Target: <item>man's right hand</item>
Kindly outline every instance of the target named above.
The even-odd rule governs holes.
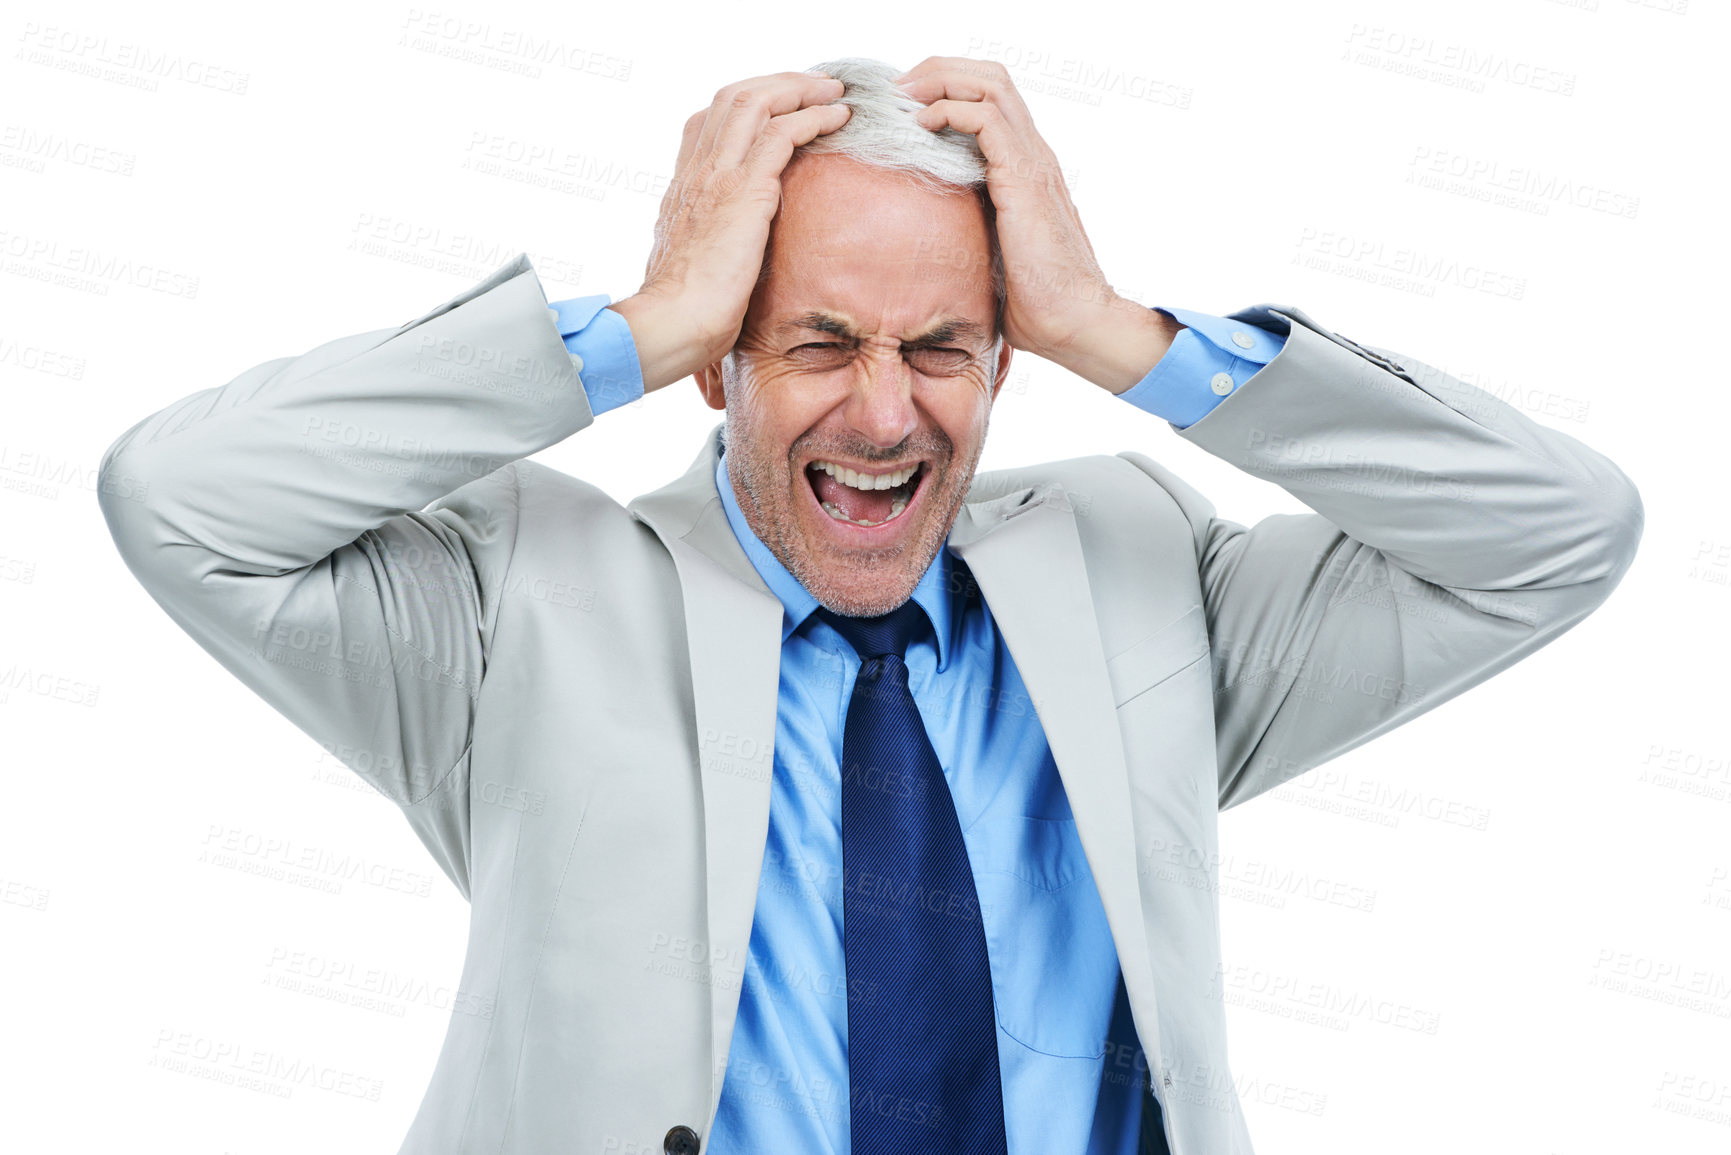
[[[722,359],[735,344],[759,275],[771,224],[781,202],[781,175],[795,148],[846,123],[851,110],[833,102],[844,92],[840,80],[812,73],[786,72],[736,82],[717,91],[712,105],[688,118],[671,186],[662,201],[644,283],[636,294],[610,307],[628,321],[636,345],[646,394]]]

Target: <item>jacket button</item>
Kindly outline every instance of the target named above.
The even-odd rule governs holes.
[[[664,1139],[663,1149],[666,1155],[698,1155],[701,1146],[699,1138],[695,1131],[685,1125],[676,1125],[669,1130]]]

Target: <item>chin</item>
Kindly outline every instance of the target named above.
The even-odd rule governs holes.
[[[908,526],[900,539],[879,549],[840,549],[821,526],[814,536],[809,526],[801,525],[798,565],[787,567],[820,604],[833,612],[854,617],[877,616],[888,613],[908,600],[941,549],[957,510],[949,510],[949,517],[938,517],[939,509],[922,509],[919,522]]]
[[[852,580],[832,581],[817,580],[806,587],[821,605],[835,613],[853,617],[873,617],[888,613],[907,601],[918,583],[918,575],[910,579],[903,574],[900,566],[887,565],[880,568],[889,571],[878,577],[863,575]]]
[[[879,616],[905,603],[944,545],[965,493],[949,476],[932,477],[927,469],[906,510],[891,523],[869,530],[837,521],[823,510],[804,472],[790,479],[784,473],[770,502],[760,510],[747,494],[741,505],[748,524],[782,565],[821,605],[835,613],[852,617]]]

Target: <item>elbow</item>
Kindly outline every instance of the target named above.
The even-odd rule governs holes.
[[[97,481],[96,492],[98,505],[112,533],[117,533],[119,524],[136,501],[139,489],[144,488],[128,469],[126,460],[120,451],[125,439],[121,438],[106,450],[97,469]]]
[[[148,493],[148,485],[138,473],[125,449],[128,438],[123,436],[106,450],[97,469],[97,503],[112,526],[117,517],[136,507]]]
[[[1529,532],[1544,544],[1542,564],[1506,592],[1517,604],[1516,618],[1546,637],[1570,629],[1607,602],[1635,560],[1644,530],[1644,506],[1637,487],[1615,467],[1596,474],[1593,484],[1574,487],[1567,496],[1568,508],[1553,507],[1553,519],[1534,523]]]
[[[1601,580],[1607,594],[1619,583],[1634,561],[1644,530],[1644,505],[1638,489],[1628,477],[1619,470],[1616,474],[1618,483],[1609,489],[1603,547],[1605,575]]]
[[[106,451],[97,470],[97,502],[110,534],[123,559],[134,572],[159,549],[162,539],[157,512],[152,503],[152,486],[133,456],[124,449],[127,438],[123,437]]]
[[[1572,621],[1585,616],[1603,604],[1617,587],[1634,562],[1644,531],[1644,506],[1638,488],[1619,470],[1613,470],[1613,474],[1595,494],[1597,510],[1592,522],[1593,530],[1582,544],[1576,569],[1578,579],[1572,587],[1574,612],[1565,615]]]

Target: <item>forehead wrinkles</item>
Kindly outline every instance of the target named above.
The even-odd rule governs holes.
[[[862,322],[846,311],[813,309],[785,318],[774,327],[778,335],[794,339],[831,337],[843,341],[894,348],[979,345],[990,335],[989,327],[971,318],[946,311],[928,312],[917,315],[923,319],[899,324],[885,319],[881,311],[874,322]]]
[[[939,337],[939,344],[964,345],[990,340],[995,304],[989,292],[979,302],[955,291],[954,272],[940,260],[908,253],[906,259],[880,245],[873,251],[820,248],[779,259],[756,304],[762,307],[761,332],[777,341],[784,339],[811,341],[856,339],[880,344]],[[950,334],[937,331],[946,323],[956,327]]]

